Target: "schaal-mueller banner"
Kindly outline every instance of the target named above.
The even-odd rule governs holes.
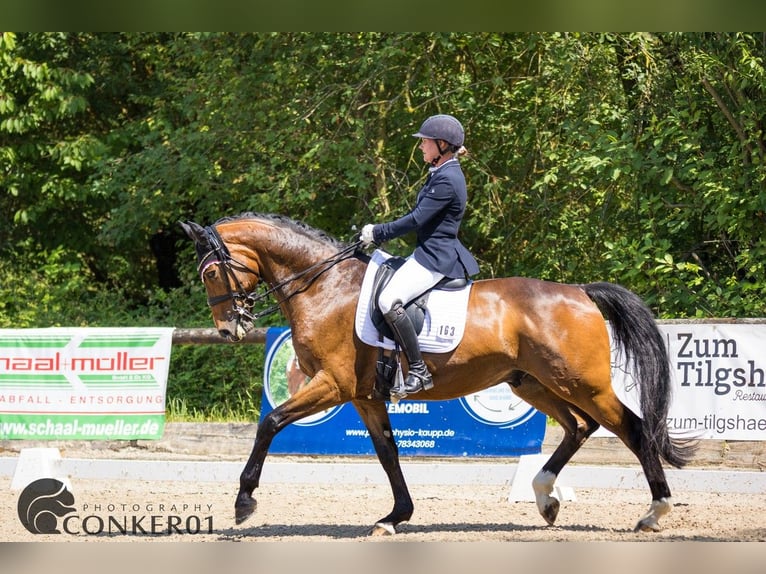
[[[659,324],[670,355],[673,395],[667,424],[673,434],[706,439],[741,440],[764,440],[766,433],[766,326],[762,324]],[[636,413],[640,413],[638,395],[632,375],[625,372],[624,358],[618,356],[613,368],[613,385],[616,392]],[[599,437],[611,434],[599,431]]]
[[[514,395],[505,383],[481,392],[450,401],[420,401],[409,399],[395,404],[387,403],[393,429],[400,455],[451,456],[516,456],[540,453],[547,418]],[[375,455],[367,430],[353,406],[345,403],[286,426],[275,438],[270,448],[271,453],[291,454]],[[263,397],[261,412],[262,417],[285,401],[308,381],[297,365],[289,329],[273,328],[267,331]]]
[[[172,341],[172,328],[51,328],[37,329],[0,330],[0,439],[71,440],[158,439],[163,435],[165,420],[165,400]]]

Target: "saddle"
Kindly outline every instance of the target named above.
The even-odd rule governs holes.
[[[355,317],[355,333],[362,342],[378,349],[378,358],[375,387],[370,397],[388,400],[394,376],[401,376],[401,368],[399,360],[400,349],[377,305],[380,293],[396,270],[400,268],[406,260],[376,249],[371,255],[360,290]],[[418,338],[422,352],[439,354],[452,352],[461,341],[465,329],[468,303],[473,283],[470,279],[445,279],[406,305],[406,311],[418,331]]]
[[[375,275],[369,305],[370,319],[382,338],[394,339],[394,335],[384,318],[382,313],[378,307],[379,296],[384,287],[389,283],[394,273],[405,263],[406,259],[402,257],[392,256],[381,263]],[[456,291],[465,287],[468,283],[467,278],[449,278],[445,277],[433,287],[404,306],[405,311],[415,328],[416,333],[420,334],[423,328],[429,295],[433,290]]]
[[[375,274],[372,285],[368,311],[369,317],[373,325],[378,330],[378,337],[381,342],[386,338],[394,340],[394,335],[378,306],[379,295],[383,289],[390,281],[395,272],[406,262],[405,257],[391,256],[380,264]],[[390,391],[393,386],[395,377],[402,377],[398,343],[390,355],[385,354],[382,347],[378,347],[378,359],[376,365],[376,380],[371,397],[382,400],[391,400]],[[433,291],[458,291],[467,286],[468,280],[464,278],[444,278],[433,287],[405,305],[404,308],[415,328],[416,333],[420,334],[424,326],[429,296]]]

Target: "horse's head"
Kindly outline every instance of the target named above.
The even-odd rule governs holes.
[[[214,226],[203,227],[192,221],[180,224],[188,237],[194,241],[198,260],[198,272],[207,292],[207,301],[211,309],[215,324],[220,334],[231,341],[240,341],[253,327],[253,321],[257,318],[251,311],[256,298],[255,289],[259,281],[259,272],[252,263],[245,264],[233,257],[229,249]]]

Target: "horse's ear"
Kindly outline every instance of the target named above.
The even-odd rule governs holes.
[[[191,221],[187,221],[186,223],[182,222],[179,222],[186,235],[196,243],[200,243],[204,242],[206,235],[203,227],[196,223]]]

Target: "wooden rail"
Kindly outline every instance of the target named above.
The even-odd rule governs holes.
[[[218,333],[217,329],[212,328],[178,328],[174,330],[171,343],[181,345],[202,345],[228,343],[229,342]],[[266,339],[266,333],[268,328],[254,328],[239,343],[245,343],[264,344]]]
[[[219,335],[218,331],[214,327],[208,328],[176,328],[173,334],[172,343],[182,345],[202,345],[228,343],[228,341]],[[766,318],[690,318],[682,319],[657,320],[657,324],[761,324],[766,323]],[[257,327],[248,333],[240,343],[265,344],[267,327]]]

